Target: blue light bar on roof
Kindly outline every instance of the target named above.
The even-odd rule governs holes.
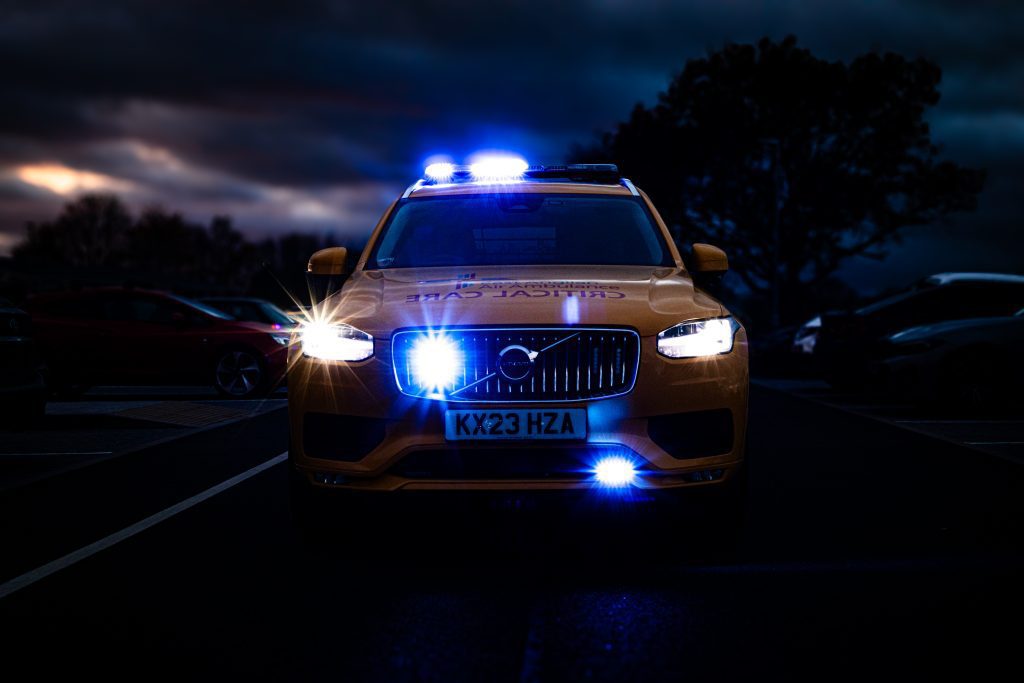
[[[510,183],[522,180],[543,180],[618,184],[621,178],[618,168],[615,164],[582,164],[535,166],[529,166],[522,158],[511,156],[491,156],[477,159],[472,165],[456,165],[449,162],[441,162],[431,163],[426,167],[423,181],[428,184],[468,182],[495,183]]]
[[[522,177],[529,167],[526,161],[518,157],[504,156],[496,156],[494,157],[484,157],[471,164],[469,168],[470,174],[475,180],[497,182],[516,180]]]
[[[425,177],[435,182],[447,182],[453,178],[456,168],[454,164],[446,162],[430,163],[425,170]]]

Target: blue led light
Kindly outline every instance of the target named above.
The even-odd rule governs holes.
[[[426,165],[425,172],[426,178],[436,182],[447,182],[453,177],[455,170],[455,165],[448,162],[437,162]]]
[[[470,173],[474,179],[479,181],[500,182],[511,181],[521,178],[528,168],[527,162],[519,157],[507,156],[495,156],[493,157],[482,157],[470,165]]]
[[[606,487],[623,487],[631,485],[636,477],[636,470],[632,462],[623,456],[610,456],[601,459],[597,462],[594,468],[595,477],[598,483]]]
[[[446,390],[454,385],[455,381],[462,372],[463,360],[458,344],[447,336],[434,334],[429,334],[421,337],[414,342],[411,352],[411,363],[414,380],[420,390],[433,398],[441,398]]]

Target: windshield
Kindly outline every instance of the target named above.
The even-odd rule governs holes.
[[[368,262],[368,268],[402,268],[440,266],[530,265],[637,265],[670,266],[674,263],[660,230],[639,197],[503,193],[494,194],[434,197],[406,200],[393,213]]]
[[[225,320],[232,320],[233,318],[224,312],[201,302],[176,295],[171,295],[171,298],[181,303],[199,310],[212,317]]]
[[[271,302],[241,299],[207,299],[202,302],[221,311],[238,320],[248,322],[256,322],[284,326],[293,326],[296,321]]]
[[[272,303],[266,302],[260,305],[265,321],[275,325],[288,326],[294,325],[296,321],[289,316],[282,310]]]

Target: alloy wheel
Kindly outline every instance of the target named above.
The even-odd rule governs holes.
[[[229,395],[239,397],[248,395],[257,390],[261,383],[262,377],[262,370],[258,359],[248,351],[228,351],[220,357],[215,370],[215,381],[218,389]]]

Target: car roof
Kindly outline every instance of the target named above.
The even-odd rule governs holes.
[[[86,287],[78,289],[68,289],[34,294],[31,298],[37,301],[56,300],[101,294],[118,293],[135,293],[169,298],[175,295],[165,291],[134,287],[106,286]]]
[[[1024,275],[997,273],[969,272],[949,272],[932,275],[926,279],[929,283],[937,285],[945,285],[960,282],[992,282],[1018,284],[1024,284]]]

